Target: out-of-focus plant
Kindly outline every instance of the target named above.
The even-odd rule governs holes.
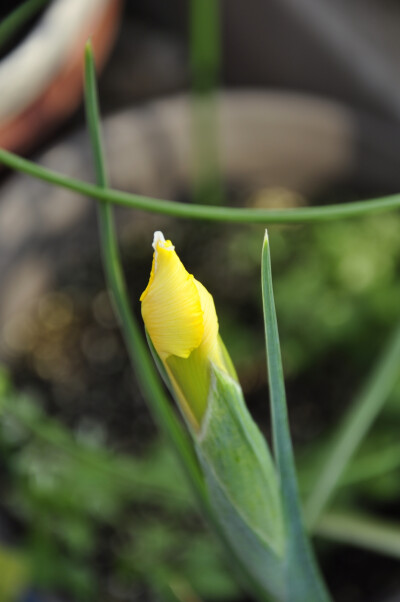
[[[194,200],[202,204],[222,204],[224,194],[219,152],[218,119],[218,104],[217,93],[219,82],[221,54],[220,25],[220,13],[223,4],[215,0],[190,0],[189,7],[189,13],[190,65],[192,89],[191,105],[192,135],[192,148],[193,192]]]
[[[397,234],[400,224],[400,215],[396,213],[358,220],[350,220],[303,228],[290,228],[271,229],[271,241],[277,274],[274,285],[276,301],[281,319],[282,352],[286,376],[290,381],[306,371],[312,371],[317,363],[331,353],[342,357],[344,369],[350,360],[357,375],[361,375],[370,361],[371,350],[377,351],[398,316],[398,300],[400,293],[398,274],[400,258],[400,240]],[[239,280],[245,284],[237,293],[236,307],[229,307],[229,299],[216,276],[211,282],[222,306],[221,317],[229,336],[229,345],[238,364],[256,363],[263,346],[263,337],[259,330],[245,326],[252,333],[243,342],[239,338],[244,329],[228,328],[233,321],[237,322],[244,307],[254,313],[258,311],[257,305],[259,262],[259,245],[255,233],[237,229],[223,240],[225,248],[218,242],[219,260],[223,265],[237,248],[241,249],[240,255],[230,268],[234,282]],[[205,272],[205,265],[195,258],[195,269]],[[295,304],[291,303],[293,291],[297,291]],[[240,353],[240,347],[245,345],[245,353]]]
[[[29,586],[39,589],[64,591],[78,599],[89,600],[104,594],[107,588],[118,590],[140,586],[152,591],[177,587],[207,599],[234,598],[238,591],[212,539],[201,523],[169,447],[161,441],[154,444],[144,457],[136,459],[107,451],[101,441],[81,432],[75,436],[57,420],[46,416],[38,400],[26,394],[16,393],[3,371],[1,377],[0,449],[4,468],[2,506],[13,520],[26,524],[27,533],[19,544],[26,560],[10,550],[0,550],[0,563],[10,580],[0,582],[0,601],[9,602],[5,590],[20,591]],[[104,579],[99,581],[96,567],[101,556],[108,567]],[[104,556],[108,538],[113,540],[111,559]]]
[[[315,564],[303,522],[292,447],[288,425],[284,382],[272,284],[269,242],[265,239],[262,254],[262,287],[272,423],[274,462],[272,466],[268,450],[244,405],[240,390],[228,361],[221,367],[212,360],[198,369],[206,371],[199,376],[207,395],[194,412],[189,378],[169,362],[170,357],[180,355],[160,348],[148,329],[161,371],[181,404],[183,398],[195,416],[195,421],[189,419],[189,437],[176,418],[156,374],[140,330],[130,309],[114,229],[111,202],[180,217],[244,223],[292,223],[321,222],[382,212],[400,207],[400,195],[367,201],[335,205],[282,210],[240,209],[179,204],[109,190],[101,142],[92,51],[88,45],[86,55],[86,106],[96,168],[97,187],[53,173],[5,151],[0,151],[0,159],[7,165],[56,184],[98,198],[101,241],[107,280],[137,376],[155,417],[175,450],[202,511],[226,548],[231,567],[258,599],[310,602],[329,599]],[[307,519],[311,528],[331,538],[342,531],[343,537],[373,547],[394,554],[399,552],[392,540],[397,526],[383,526],[362,516],[324,513],[335,492],[349,476],[349,464],[396,382],[400,352],[400,334],[397,330],[366,386],[360,393],[328,447],[321,472],[310,474]],[[260,525],[264,519],[271,535],[271,516],[262,517],[262,497],[257,492],[267,485],[278,502],[274,511],[276,532],[273,537],[264,538],[265,530]],[[208,428],[212,431],[212,453],[203,453],[202,431]],[[251,498],[250,485],[240,488],[244,473],[250,474],[256,494]],[[169,537],[155,533],[152,538],[155,546]],[[189,359],[197,345],[189,345],[186,351]],[[200,314],[207,310],[200,300]],[[231,421],[235,429],[225,428]],[[235,456],[237,446],[242,452]],[[240,466],[244,457],[246,466]]]
[[[29,580],[29,570],[27,560],[18,552],[7,547],[0,547],[0,602],[13,602],[18,599],[21,599],[22,595],[28,590]]]
[[[0,49],[12,38],[29,19],[35,16],[50,0],[28,0],[13,10],[0,24]]]

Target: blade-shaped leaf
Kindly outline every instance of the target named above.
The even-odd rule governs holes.
[[[284,380],[277,320],[273,292],[271,262],[268,236],[266,232],[262,252],[262,288],[269,385],[274,451],[279,475],[287,539],[286,564],[287,600],[294,602],[327,602],[329,597],[315,561],[311,547],[305,531],[302,516],[294,457],[288,421]]]
[[[305,508],[307,523],[311,530],[316,523],[331,499],[345,471],[382,408],[394,386],[398,382],[400,361],[400,326],[398,326],[388,342],[377,365],[343,419],[334,436],[309,497]]]

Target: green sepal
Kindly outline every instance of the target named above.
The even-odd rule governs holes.
[[[278,482],[273,462],[266,442],[247,410],[239,384],[215,365],[211,364],[211,382],[207,410],[199,433],[195,436],[197,453],[202,467],[214,512],[231,545],[252,576],[276,599],[283,599],[284,584],[283,579],[284,530]]]
[[[224,533],[226,540],[236,557],[243,565],[247,574],[261,587],[264,593],[269,593],[271,601],[285,601],[284,555],[284,536],[278,485],[274,466],[267,444],[247,410],[236,374],[225,347],[224,352],[230,361],[229,374],[210,363],[211,378],[208,405],[200,432],[196,432],[187,424],[194,440],[197,454],[206,483],[212,512]],[[147,342],[157,367],[167,387],[180,408],[179,401],[169,377],[146,331]]]
[[[238,382],[239,382],[238,376],[235,368],[231,358],[220,335],[218,335],[218,341],[221,353],[226,369],[228,373],[232,378],[234,380]]]

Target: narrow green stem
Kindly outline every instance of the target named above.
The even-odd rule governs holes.
[[[364,201],[359,201],[320,207],[316,206],[281,210],[255,209],[220,207],[183,204],[172,201],[156,199],[140,195],[130,194],[119,190],[108,189],[68,177],[38,165],[1,148],[0,150],[0,162],[9,167],[50,183],[98,200],[154,213],[169,215],[181,218],[233,223],[276,224],[287,224],[314,223],[366,216],[400,209],[400,194]]]
[[[18,30],[46,4],[50,0],[27,0],[26,2],[17,8],[4,19],[0,24],[0,48],[7,43]]]
[[[366,456],[354,461],[348,466],[339,483],[339,487],[351,486],[359,483],[383,476],[400,468],[400,445],[392,444],[388,446],[381,447],[373,452],[371,452]]]
[[[191,115],[192,119],[192,135],[194,182],[194,199],[200,204],[222,204],[223,198],[223,188],[219,154],[218,117],[218,104],[216,93],[219,81],[220,63],[220,0],[190,0],[190,52],[192,83]]]
[[[220,68],[220,56],[221,52],[220,43],[220,4],[219,0],[190,0],[190,55],[192,78],[192,89],[195,94],[205,94],[213,92],[218,87]]]
[[[336,486],[337,489],[351,487],[360,483],[386,475],[400,468],[400,444],[391,442],[393,443],[387,445],[376,447],[375,451],[370,451],[360,457],[356,457],[346,467],[345,471]],[[320,472],[314,462],[312,467],[305,466],[301,471],[300,476],[301,491],[303,492],[305,497],[310,494]]]
[[[99,223],[104,265],[107,280],[114,304],[115,310],[120,322],[130,356],[140,385],[150,404],[154,417],[172,444],[183,467],[194,491],[200,502],[204,504],[205,494],[203,481],[192,446],[177,420],[168,400],[165,395],[142,335],[131,310],[119,254],[112,211],[112,206],[108,203],[99,204]],[[85,101],[89,130],[93,151],[96,175],[99,185],[105,189],[107,185],[107,177],[101,138],[94,60],[91,46],[88,42],[85,51]]]
[[[352,545],[400,559],[400,524],[396,524],[354,514],[342,512],[330,512],[320,517],[315,526],[315,534],[319,536],[337,543]]]
[[[262,257],[262,289],[267,357],[274,452],[280,479],[282,502],[286,523],[287,538],[288,542],[286,554],[288,599],[292,602],[324,602],[329,600],[329,596],[319,572],[303,523],[294,456],[289,427],[283,371],[278,328],[273,291],[271,262],[268,236],[266,232],[263,246]]]
[[[398,326],[378,364],[343,420],[333,441],[324,463],[320,470],[318,479],[309,497],[305,507],[306,522],[311,530],[332,497],[350,461],[384,404],[389,394],[399,377],[400,353],[400,326]]]

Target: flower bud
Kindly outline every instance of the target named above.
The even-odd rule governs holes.
[[[236,374],[223,344],[219,336],[219,327],[213,299],[204,286],[188,273],[176,253],[170,240],[165,240],[162,232],[155,232],[153,244],[154,251],[153,262],[149,282],[140,299],[142,303],[142,314],[147,332],[171,382],[185,417],[195,429],[199,429],[206,410],[211,380],[211,363],[236,378]]]

